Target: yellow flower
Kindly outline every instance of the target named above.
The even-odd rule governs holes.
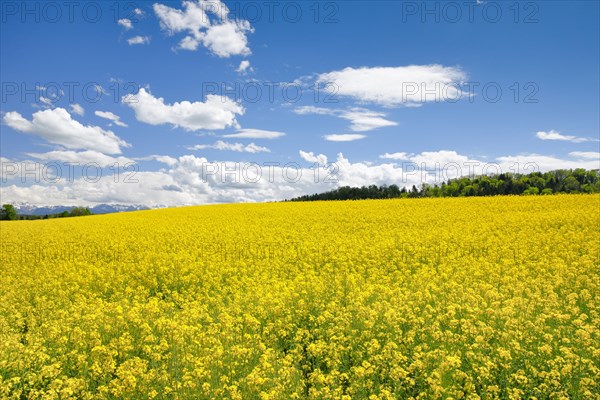
[[[137,398],[200,399],[398,399],[595,398],[598,385],[600,294],[600,230],[599,195],[386,200],[378,201],[256,204],[182,208],[59,220],[0,222],[0,398],[85,399]]]

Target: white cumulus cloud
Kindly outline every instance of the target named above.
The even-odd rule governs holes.
[[[175,165],[177,163],[177,159],[173,157],[165,155],[149,155],[151,156],[133,158],[135,159],[133,160],[140,161],[156,161],[171,166]]]
[[[80,105],[75,103],[70,105],[70,109],[72,114],[76,114],[80,116],[83,116],[85,113],[85,109]]]
[[[180,127],[189,131],[194,131],[202,129],[217,130],[232,126],[239,127],[235,116],[244,114],[245,110],[240,104],[226,97],[215,95],[208,95],[205,102],[194,102],[184,101],[167,104],[163,98],[156,98],[142,87],[136,95],[123,96],[122,101],[134,110],[137,120],[151,125],[158,125],[169,124],[175,127]]]
[[[43,107],[49,108],[53,108],[54,106],[54,102],[52,99],[44,97],[45,96],[40,96],[39,100],[43,105]]]
[[[571,169],[582,168],[590,170],[593,169],[600,169],[600,158],[593,158],[588,155],[582,157],[581,154],[577,155],[571,155],[572,159],[562,159],[557,157],[537,154],[524,154],[526,155],[507,156],[499,157],[497,160],[502,168],[511,172],[510,168],[514,168],[515,165],[519,167],[521,173],[527,173],[537,171],[543,172],[560,169]]]
[[[285,136],[285,133],[277,131],[272,131],[256,129],[239,129],[236,133],[223,135],[223,137],[228,138],[251,139],[276,139]]]
[[[253,32],[253,28],[247,20],[233,20],[228,18],[229,10],[225,4],[218,0],[183,1],[183,10],[170,7],[163,4],[154,4],[153,9],[159,20],[161,28],[171,34],[184,32],[188,35],[179,42],[178,49],[194,51],[201,45],[219,57],[225,58],[236,55],[244,56],[251,54],[248,44],[247,34]]]
[[[31,134],[42,138],[50,143],[60,145],[70,149],[79,149],[92,150],[107,154],[121,154],[121,147],[129,147],[130,145],[116,135],[111,131],[103,129],[97,126],[88,125],[84,125],[73,119],[69,113],[64,108],[56,108],[35,112],[32,116],[32,121],[25,119],[19,112],[7,112],[4,116],[3,120],[10,127],[20,132]]]
[[[273,167],[245,168],[244,163],[223,161],[209,161],[204,157],[189,155],[174,157],[163,155],[143,158],[164,163],[166,168],[156,171],[139,171],[134,177],[136,182],[126,183],[108,174],[97,182],[91,182],[80,179],[30,185],[0,185],[0,195],[4,202],[26,202],[38,205],[68,205],[91,206],[102,203],[115,204],[143,204],[151,207],[188,205],[233,202],[253,202],[276,201],[307,194],[320,193],[343,186],[358,187],[372,185],[395,184],[401,187],[419,186],[423,183],[438,184],[450,178],[484,171],[488,173],[515,172],[515,162],[520,163],[521,172],[532,172],[531,166],[538,166],[540,171],[565,168],[598,168],[599,159],[593,160],[590,155],[574,155],[569,159],[540,155],[501,156],[494,165],[499,169],[491,168],[486,170],[487,163],[450,150],[440,150],[408,155],[408,164],[392,162],[377,164],[366,162],[352,162],[341,153],[332,161],[336,167],[332,169],[325,155],[302,151],[299,156],[308,162],[321,164],[317,169],[314,164],[294,171],[282,164]],[[437,167],[443,172],[422,169],[410,159],[428,163],[426,167],[434,168],[436,162],[446,162],[451,164]],[[12,174],[8,178],[15,183],[21,181]],[[0,162],[15,162],[0,157]],[[259,178],[253,180],[255,171]]]
[[[133,37],[128,39],[127,41],[129,45],[133,45],[148,44],[150,43],[150,37],[148,36],[138,36],[140,35]]]
[[[330,109],[312,106],[302,106],[294,109],[294,112],[300,115],[307,115],[311,114],[322,115],[330,115],[350,121],[350,130],[357,132],[365,132],[384,127],[397,126],[396,122],[385,119],[386,115],[385,113],[372,111],[367,109],[357,107],[345,110],[343,109]]]
[[[571,152],[570,151],[569,156],[580,159],[600,159],[600,152],[585,152],[577,151],[575,152]]]
[[[599,141],[596,139],[587,138],[568,135],[564,135],[554,130],[550,130],[550,132],[540,131],[536,133],[537,138],[544,140],[568,141],[575,143],[587,142],[592,141]]]
[[[133,28],[132,22],[131,20],[126,18],[121,18],[116,22],[126,30],[129,30]]]
[[[406,160],[410,157],[408,153],[402,152],[396,152],[394,153],[386,153],[382,155],[378,157],[382,159],[401,160]]]
[[[248,72],[252,72],[253,70],[251,66],[250,61],[246,60],[242,60],[240,64],[236,71],[237,72],[241,74],[245,74]]]
[[[95,115],[102,118],[107,119],[113,122],[115,125],[123,127],[128,127],[128,125],[121,121],[119,116],[111,112],[105,111],[95,111]]]
[[[346,68],[342,70],[321,74],[317,77],[317,83],[324,86],[327,91],[334,95],[350,97],[361,102],[373,103],[388,107],[405,106],[417,106],[430,101],[455,101],[466,94],[460,88],[460,84],[466,80],[467,76],[460,68],[443,66],[435,65],[414,65],[394,67],[378,67]]]
[[[221,141],[218,141],[211,145],[196,145],[187,149],[191,150],[195,150],[212,149],[226,151],[253,153],[270,152],[268,148],[257,145],[253,143],[246,145],[239,143],[233,143]]]
[[[313,152],[307,152],[300,150],[299,153],[301,158],[308,162],[314,163],[318,163],[320,165],[326,165],[328,160],[326,156],[322,154],[315,155]]]
[[[359,140],[366,138],[366,135],[358,134],[328,134],[330,135],[325,135],[324,138],[326,141],[337,142],[347,142]]]

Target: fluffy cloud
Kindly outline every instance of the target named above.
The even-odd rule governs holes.
[[[148,36],[138,36],[140,35],[133,37],[128,39],[127,41],[130,46],[132,45],[149,44],[150,42],[150,37]]]
[[[592,141],[598,141],[590,138],[579,137],[568,135],[563,135],[559,132],[552,130],[548,132],[540,131],[536,133],[537,138],[544,140],[571,141],[569,142],[578,143]]]
[[[123,127],[128,127],[128,125],[121,121],[119,116],[111,112],[105,111],[95,111],[95,115],[102,118],[107,119],[113,122],[115,125]]]
[[[198,145],[188,148],[190,150],[195,150],[212,149],[226,151],[253,153],[270,152],[269,148],[259,146],[253,143],[246,145],[239,143],[233,143],[221,141],[218,141],[211,145]]]
[[[35,112],[32,117],[31,121],[27,120],[19,112],[7,112],[4,116],[3,120],[10,127],[20,132],[31,134],[35,135],[44,139],[50,143],[60,145],[70,149],[80,149],[91,150],[107,154],[121,154],[121,147],[129,147],[129,144],[122,140],[111,131],[103,129],[97,126],[85,125],[71,118],[71,116],[64,108],[56,108]]]
[[[407,180],[417,181],[417,187],[422,183],[437,184],[460,176],[499,172],[496,165],[489,166],[488,162],[472,159],[455,151],[441,150],[440,151],[424,152],[417,154],[411,154],[403,152],[387,153],[378,156],[381,159],[394,161],[391,165],[401,168]],[[399,164],[395,161],[401,161]]]
[[[235,71],[241,74],[245,74],[248,72],[252,72],[253,70],[248,60],[243,60]]]
[[[37,171],[40,167],[39,162],[31,160],[23,160],[19,161],[13,160],[0,156],[0,180],[2,184],[0,187],[0,199],[2,196],[2,186],[9,181],[23,181],[23,175],[26,175],[21,171],[26,171],[27,173],[31,173],[31,171]],[[31,175],[25,177],[24,184]]]
[[[340,117],[351,121],[350,130],[358,132],[363,132],[390,126],[396,126],[397,122],[390,121],[383,118],[386,114],[367,110],[355,108],[347,112],[342,113]]]
[[[443,150],[413,154],[401,152],[395,153],[385,153],[379,158],[401,161],[400,166],[405,169],[422,173],[425,178],[424,182],[437,183],[460,176],[502,173],[519,173],[544,172],[559,169],[572,169],[576,168],[595,169],[600,168],[600,154],[593,152],[575,152],[569,153],[569,158],[560,158],[553,156],[535,154],[513,155],[497,157],[493,162],[472,158],[454,151]]]
[[[398,152],[394,153],[386,153],[382,155],[378,157],[382,159],[401,160],[408,160],[410,156],[409,155],[408,153],[402,152]]]
[[[248,46],[248,40],[246,34],[254,31],[248,21],[242,20],[232,20],[228,18],[229,10],[225,4],[218,0],[183,1],[183,10],[177,9],[161,4],[154,4],[153,9],[159,20],[161,28],[171,34],[183,32],[188,34],[179,42],[178,49],[195,51],[201,44],[217,56],[225,58],[236,55],[249,55],[251,52]]]
[[[193,102],[185,101],[166,104],[163,98],[156,98],[142,87],[137,94],[122,97],[122,101],[134,110],[137,120],[151,125],[158,125],[169,124],[175,127],[180,127],[189,131],[194,131],[202,129],[217,130],[232,126],[239,127],[235,116],[244,114],[245,110],[240,104],[228,98],[215,95],[208,95],[205,102]]]
[[[119,21],[116,22],[126,30],[129,30],[133,28],[132,21],[128,19],[125,18],[117,20]]]
[[[577,151],[575,152],[571,152],[570,151],[569,156],[579,159],[600,159],[600,152],[585,152]]]
[[[132,182],[127,183],[122,180],[115,180],[112,175],[106,175],[96,182],[88,182],[83,179],[25,186],[7,185],[0,187],[2,198],[10,202],[26,202],[38,205],[68,205],[91,206],[103,203],[116,204],[143,204],[152,207],[190,205],[217,203],[275,201],[298,196],[307,193],[313,193],[332,189],[336,186],[335,177],[330,177],[330,171],[324,167],[317,170],[311,168],[297,169],[293,167],[275,166],[256,168],[245,168],[243,164],[232,162],[209,162],[206,158],[188,155],[169,160],[168,168],[157,172],[141,171],[136,173]]]
[[[205,46],[215,54],[220,57],[225,58],[235,55],[249,55],[251,52],[247,45],[246,32],[253,32],[249,23],[245,21],[228,21],[217,25],[210,27],[202,37],[202,41]]]
[[[359,140],[366,138],[366,136],[361,134],[331,134],[329,135],[325,135],[324,138],[326,141],[339,142],[347,142]]]
[[[403,169],[419,176],[424,183],[436,184],[462,176],[466,176],[507,172],[517,172],[508,165],[476,159],[450,150],[441,150],[439,151],[428,151],[415,154],[403,152],[387,153],[379,156],[380,159],[393,160],[395,165],[399,165]],[[401,161],[399,164],[394,161]]]
[[[276,131],[271,131],[255,129],[241,129],[236,132],[238,133],[223,135],[223,137],[228,138],[251,139],[274,139],[279,138],[286,135],[285,133]]]
[[[82,116],[85,114],[85,110],[81,105],[77,104],[71,104],[70,106],[71,112],[72,114],[76,114],[77,115]]]
[[[149,155],[151,156],[133,158],[137,161],[155,161],[171,166],[175,165],[177,163],[177,159],[170,156],[164,155]]]
[[[205,158],[187,155],[176,158],[168,156],[150,156],[144,158],[164,163],[168,167],[155,172],[141,171],[134,176],[135,181],[126,183],[109,174],[96,182],[80,180],[22,186],[12,185],[0,185],[0,195],[5,202],[27,202],[38,205],[76,205],[93,206],[101,203],[124,204],[139,204],[142,198],[144,204],[151,207],[188,205],[229,202],[251,202],[276,201],[306,194],[319,193],[342,186],[353,186],[393,184],[409,187],[423,183],[439,183],[443,180],[484,170],[488,164],[501,169],[490,168],[485,172],[515,172],[515,161],[522,172],[532,172],[528,163],[535,163],[541,171],[562,168],[598,168],[600,159],[593,160],[590,155],[576,155],[571,159],[562,159],[550,156],[530,155],[500,157],[497,163],[492,164],[463,155],[454,151],[444,150],[407,155],[409,159],[403,163],[392,162],[379,164],[352,162],[341,154],[337,155],[334,168],[326,164],[328,159],[325,155],[302,151],[300,157],[311,164],[317,162],[321,166],[315,170],[314,165],[296,170],[281,164],[276,166],[246,167],[245,163],[209,161]],[[449,164],[439,166],[441,171],[421,169],[417,161],[433,167],[436,162],[445,162]]]
[[[466,75],[460,68],[437,65],[413,65],[400,67],[348,68],[318,75],[317,82],[334,95],[346,96],[362,102],[374,103],[388,107],[405,106],[415,106],[430,101],[456,100],[466,94],[460,89],[459,85],[466,80]]]
[[[537,154],[531,154],[512,156],[507,156],[499,157],[497,160],[502,169],[513,173],[516,165],[521,173],[527,173],[537,171],[544,172],[559,169],[569,169],[582,168],[590,170],[593,169],[600,169],[600,157],[592,157],[591,154],[578,154],[574,152],[576,154],[570,153],[571,159],[563,159],[552,156],[541,155]]]
[[[311,114],[322,115],[329,115],[338,117],[350,121],[350,130],[357,132],[364,132],[373,130],[379,128],[391,126],[397,126],[396,122],[385,119],[386,114],[381,112],[377,112],[362,108],[352,108],[348,110],[334,109],[330,109],[312,106],[303,106],[295,108],[294,112],[300,115],[307,115]]]
[[[316,155],[312,152],[305,152],[301,150],[300,149],[299,153],[302,159],[308,162],[313,163],[317,163],[320,165],[326,165],[328,160],[326,156],[322,154]]]
[[[45,96],[40,96],[39,100],[45,108],[53,108],[54,106],[54,102],[52,99],[44,97]]]

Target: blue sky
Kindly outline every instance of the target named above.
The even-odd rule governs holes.
[[[59,204],[131,203],[164,206],[221,202],[275,200],[343,185],[432,183],[431,175],[413,174],[411,164],[427,170],[447,164],[475,165],[474,172],[485,172],[485,163],[507,171],[515,162],[542,170],[579,167],[599,168],[600,11],[598,1],[482,2],[345,1],[331,2],[213,2],[83,2],[72,11],[62,1],[49,8],[42,3],[2,2],[1,49],[2,98],[1,113],[2,201]],[[241,175],[232,183],[219,174],[207,175],[206,164],[227,163],[277,164],[274,171],[285,179],[249,181]],[[76,162],[75,179],[55,179],[22,177],[26,167],[68,162]],[[135,171],[135,182],[123,182],[110,174],[112,164]],[[282,176],[280,168],[290,162],[297,163],[303,178],[296,181]],[[86,179],[85,163],[95,163],[103,168],[101,180]],[[335,172],[334,182],[315,180],[314,168]],[[460,93],[460,99],[452,100],[448,93]]]

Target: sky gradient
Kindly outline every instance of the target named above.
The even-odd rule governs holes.
[[[152,207],[230,202],[273,201],[346,185],[438,183],[457,174],[544,171],[561,168],[600,168],[600,26],[598,1],[474,2],[353,1],[291,2],[255,1],[117,2],[45,3],[2,2],[1,47],[1,201],[42,205],[143,204]]]

